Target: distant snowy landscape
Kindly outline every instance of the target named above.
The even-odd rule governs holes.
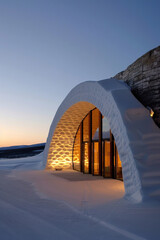
[[[97,177],[70,170],[56,171],[42,170],[42,165],[43,153],[33,157],[7,160],[5,159],[0,161],[0,190],[1,194],[0,201],[0,210],[1,214],[0,221],[0,234],[2,240],[7,239],[18,240],[22,239],[26,240],[33,239],[52,239],[56,240],[67,239],[82,239],[86,240],[91,239],[95,240],[104,239],[135,239],[139,240],[150,239],[159,239],[160,203],[152,200],[148,200],[142,203],[136,204],[128,201],[125,197],[124,185],[122,181],[111,179],[104,179],[98,176]]]
[[[46,143],[39,143],[41,144],[25,145],[15,146],[5,147],[1,147],[0,150],[0,161],[3,158],[19,158],[32,156],[36,155],[40,153],[44,150],[45,144]]]

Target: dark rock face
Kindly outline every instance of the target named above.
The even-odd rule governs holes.
[[[145,107],[149,107],[153,109],[154,113],[154,117],[153,118],[156,124],[160,127],[160,46],[158,46],[158,47],[152,50],[151,50],[144,55],[138,59],[125,70],[115,75],[114,78],[124,80],[131,88],[131,90],[134,95]]]

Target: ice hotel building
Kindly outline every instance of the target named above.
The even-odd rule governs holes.
[[[152,50],[137,60],[124,71],[118,74],[114,78],[98,81],[88,81],[80,84],[71,90],[58,109],[51,125],[44,153],[44,160],[43,165],[48,169],[56,169],[73,168],[74,170],[89,174],[102,176],[105,178],[123,179],[125,188],[126,196],[135,200],[139,201],[146,196],[159,196],[160,192],[160,114],[160,47]]]

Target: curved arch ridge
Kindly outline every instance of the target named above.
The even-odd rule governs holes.
[[[72,166],[72,153],[74,138],[80,123],[87,113],[94,108],[97,107],[103,115],[108,119],[118,150],[122,165],[123,177],[126,196],[136,201],[141,201],[147,194],[152,195],[156,195],[157,189],[160,189],[160,183],[156,185],[156,181],[160,173],[160,151],[159,147],[160,139],[160,131],[151,118],[148,111],[132,94],[128,86],[123,82],[113,79],[107,79],[107,80],[83,82],[71,90],[60,106],[51,125],[45,149],[43,166],[49,168],[61,167],[63,168]],[[150,185],[154,185],[151,190]]]

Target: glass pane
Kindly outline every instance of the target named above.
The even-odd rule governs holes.
[[[73,157],[73,169],[80,171],[80,126],[76,135],[74,144]]]
[[[119,179],[123,179],[122,172],[122,167],[120,157],[118,153],[118,151],[116,147],[116,151],[117,163],[117,178]]]
[[[88,143],[84,143],[84,150],[83,154],[84,160],[84,173],[89,173],[89,162],[88,158],[89,160],[88,155]]]
[[[104,169],[103,171],[104,177],[111,177],[110,168],[110,141],[104,141]]]
[[[94,175],[99,175],[99,143],[97,142],[92,143],[94,144]]]
[[[83,141],[89,141],[89,115],[87,115],[85,119],[83,121]]]
[[[94,140],[98,140],[99,138],[99,110],[98,109],[94,109],[92,112],[92,139]]]
[[[110,139],[110,126],[108,121],[106,117],[103,117],[102,122],[102,138],[105,139]]]

